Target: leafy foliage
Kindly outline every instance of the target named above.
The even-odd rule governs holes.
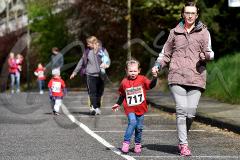
[[[205,95],[212,97],[213,97],[222,101],[233,103],[240,103],[240,89],[239,91],[240,83],[239,84],[240,76],[239,69],[240,61],[240,55],[238,51],[237,53],[236,53],[232,55],[228,55],[223,58],[220,59],[216,62],[210,63],[208,66],[208,78],[207,89],[205,93]]]
[[[57,14],[53,14],[54,10],[54,3],[56,3],[56,0],[31,0],[29,4],[28,3],[29,16],[31,24],[30,27],[32,33],[34,33],[32,44],[33,45],[35,50],[39,51],[39,55],[40,61],[45,62],[45,63],[49,61],[49,57],[51,56],[51,48],[55,46],[61,48],[67,45],[68,39],[67,27],[65,26],[66,16],[64,13]]]

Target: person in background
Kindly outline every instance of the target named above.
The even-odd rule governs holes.
[[[16,78],[16,85],[17,89],[16,92],[20,92],[20,80],[22,68],[22,64],[24,59],[22,55],[21,54],[17,54],[16,56],[16,60],[17,68],[18,68],[16,74],[15,72]]]
[[[39,93],[42,94],[44,93],[45,80],[46,78],[44,74],[45,70],[45,69],[41,63],[39,63],[37,68],[34,72],[34,75],[37,76],[38,83],[39,89]]]
[[[64,80],[62,80],[60,74],[60,70],[56,68],[57,69],[52,70],[52,74],[53,76],[51,80],[50,80],[48,84],[49,92],[49,96],[53,112],[54,115],[59,115],[60,108],[62,104],[62,100],[63,98],[66,94],[66,86]]]
[[[104,76],[101,71],[101,67],[104,70],[110,66],[110,60],[109,55],[106,49],[102,47],[103,46],[99,44],[100,42],[95,36],[91,36],[86,39],[88,48],[84,51],[82,58],[79,61],[76,67],[70,77],[70,79],[74,78],[77,74],[78,72],[85,77],[89,96],[90,98],[90,114],[95,115],[100,115],[101,113],[100,106],[101,108],[101,99],[104,92],[104,87],[105,85],[104,80]],[[104,56],[108,56],[108,64],[103,63],[101,58],[103,57],[102,52],[104,52]]]
[[[53,53],[51,57],[51,68],[52,70],[57,69],[59,69],[61,71],[62,66],[63,68],[64,63],[64,59],[62,53],[60,53],[59,49],[57,47],[53,47],[52,49],[52,53]]]
[[[168,66],[169,68],[168,79],[168,83],[172,94],[176,104],[176,115],[178,139],[178,148],[181,156],[190,156],[191,152],[190,148],[188,144],[187,136],[193,120],[195,116],[197,107],[202,93],[206,87],[206,77],[207,73],[206,66],[206,61],[214,59],[214,52],[212,51],[210,34],[205,24],[202,23],[199,19],[199,8],[195,2],[187,2],[183,8],[181,14],[182,18],[178,25],[170,31],[169,37],[163,47],[162,51],[156,61],[155,65],[151,71],[157,73],[161,69]]]
[[[153,78],[151,81],[146,77],[142,75],[139,75],[140,71],[140,64],[137,60],[133,59],[126,61],[126,69],[127,77],[123,79],[119,88],[119,94],[120,94],[117,102],[112,108],[114,111],[118,109],[122,103],[123,102],[124,111],[128,118],[128,125],[124,136],[124,140],[122,146],[122,152],[125,153],[129,152],[129,148],[131,140],[131,138],[135,130],[135,145],[134,152],[136,153],[140,153],[142,144],[141,146],[142,133],[143,127],[144,115],[148,110],[146,98],[146,90],[152,89],[156,85],[157,79],[157,74],[153,72]]]
[[[10,86],[12,95],[15,91],[14,88],[16,87],[14,87],[15,85],[15,81],[17,78],[16,74],[18,71],[18,66],[16,62],[15,56],[13,52],[12,51],[9,55],[8,62],[8,69],[11,80],[11,84]],[[16,88],[18,89],[17,86]]]

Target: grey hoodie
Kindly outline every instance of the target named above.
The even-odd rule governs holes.
[[[59,68],[63,67],[64,63],[63,55],[59,52],[58,54],[53,54],[51,57],[51,67],[52,69]]]
[[[95,54],[93,50],[90,50],[88,54],[87,61],[86,73],[87,75],[96,76],[96,77],[99,76],[100,70],[101,61],[98,61],[101,59],[99,59],[97,54]],[[83,56],[79,61],[76,67],[73,72],[73,73],[77,74],[81,68],[83,64]],[[109,58],[109,55],[106,49],[104,50],[106,51],[104,51]]]

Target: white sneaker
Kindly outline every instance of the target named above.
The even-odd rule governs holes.
[[[11,94],[14,94],[14,90],[11,90]]]
[[[17,88],[16,93],[20,93],[20,89],[18,89]]]
[[[44,92],[42,90],[38,93],[43,94]]]
[[[95,115],[100,115],[101,113],[101,112],[100,108],[97,108],[95,109],[96,111]]]
[[[91,115],[95,115],[96,113],[96,111],[92,105],[90,107],[90,113]]]

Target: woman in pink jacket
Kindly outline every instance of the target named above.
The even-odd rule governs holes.
[[[214,53],[211,48],[211,41],[209,32],[206,27],[202,22],[198,20],[199,13],[199,9],[194,2],[189,2],[185,4],[182,10],[182,19],[178,25],[170,31],[169,37],[163,47],[162,51],[156,61],[155,65],[152,69],[153,72],[157,72],[164,67],[169,66],[168,80],[169,86],[176,104],[176,115],[178,138],[179,141],[178,148],[181,156],[190,156],[191,152],[188,145],[187,136],[189,130],[193,119],[195,117],[196,111],[199,101],[201,94],[205,89],[206,83],[206,62],[214,58]]]
[[[15,81],[17,78],[18,69],[18,65],[15,58],[14,53],[11,52],[9,55],[8,62],[8,70],[10,75],[11,81],[11,93],[14,93],[14,89]],[[19,90],[19,88],[18,88],[19,86],[17,86],[17,90]]]

